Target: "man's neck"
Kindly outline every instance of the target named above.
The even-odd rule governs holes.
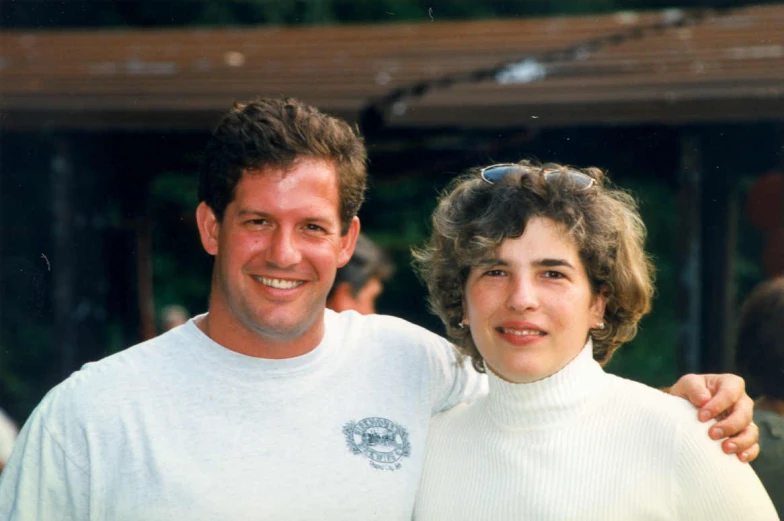
[[[267,337],[244,326],[236,320],[223,320],[219,312],[210,311],[203,317],[194,321],[197,327],[214,342],[230,350],[247,356],[270,359],[286,359],[301,356],[314,350],[320,343],[324,335],[323,319],[317,326],[296,338],[277,339]]]

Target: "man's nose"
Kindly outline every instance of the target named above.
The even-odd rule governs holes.
[[[270,246],[268,258],[271,263],[277,267],[284,268],[297,264],[301,259],[301,254],[296,236],[294,231],[280,228],[273,234]]]

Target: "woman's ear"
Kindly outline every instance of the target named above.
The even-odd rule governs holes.
[[[591,313],[597,324],[598,323],[604,323],[604,315],[606,307],[607,297],[607,288],[603,284],[600,288],[598,293],[594,296],[590,307]]]

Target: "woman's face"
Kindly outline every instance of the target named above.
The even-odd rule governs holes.
[[[504,240],[493,258],[485,259],[471,270],[465,289],[466,318],[474,341],[489,369],[505,380],[515,383],[533,382],[554,374],[570,362],[583,348],[590,329],[598,326],[604,314],[605,297],[593,294],[576,246],[561,225],[547,218],[536,217],[529,221],[522,237]]]

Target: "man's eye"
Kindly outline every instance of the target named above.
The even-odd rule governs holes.
[[[267,223],[267,220],[265,219],[254,219],[247,221],[249,224],[257,226],[263,225]]]
[[[565,276],[561,273],[556,271],[549,270],[545,272],[545,277],[548,278],[557,279],[562,278]]]
[[[317,231],[322,232],[326,230],[322,227],[318,225],[314,224],[311,223],[311,224],[306,225],[306,228],[311,231]]]

